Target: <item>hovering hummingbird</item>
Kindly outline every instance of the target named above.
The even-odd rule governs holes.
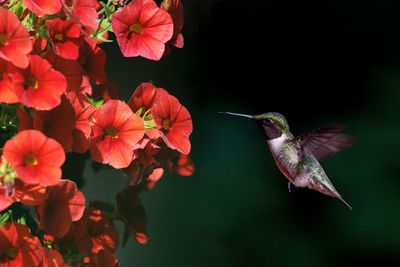
[[[314,130],[308,133],[295,136],[289,131],[289,126],[284,116],[279,113],[271,112],[259,115],[250,115],[227,112],[221,112],[219,113],[243,117],[255,120],[260,126],[263,131],[273,157],[279,169],[285,177],[289,180],[288,185],[289,192],[291,192],[291,187],[307,187],[333,197],[336,197],[351,209],[351,207],[342,197],[337,191],[325,173],[318,161],[332,155],[355,142],[354,138],[341,133],[345,127],[339,125],[335,125]]]

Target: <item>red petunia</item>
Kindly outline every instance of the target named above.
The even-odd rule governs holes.
[[[21,103],[27,106],[40,110],[49,110],[59,105],[61,101],[61,95],[66,91],[67,84],[65,76],[61,73],[53,69],[49,62],[37,55],[30,55],[29,60],[30,64],[28,68],[24,70],[25,82],[21,85],[24,89],[19,97]]]
[[[65,152],[68,152],[71,148],[73,141],[72,133],[74,129],[75,123],[75,114],[74,109],[72,105],[64,94],[61,98],[62,100],[60,104],[52,110],[44,111],[35,111],[33,114],[33,128],[41,131],[49,137],[54,139],[59,142],[62,146]]]
[[[62,255],[56,250],[51,248],[43,247],[43,254],[42,267],[66,267],[70,265],[65,264]]]
[[[190,153],[191,145],[189,140],[189,136],[192,131],[192,122],[189,111],[185,107],[181,105],[177,98],[171,95],[167,95],[169,96],[163,98],[154,105],[152,109],[152,113],[155,121],[159,130],[160,136],[164,141],[169,148],[175,149],[181,153],[186,155]]]
[[[18,179],[16,181],[15,179],[14,189],[14,193],[13,198],[14,198],[16,202],[21,202],[26,205],[33,206],[39,205],[40,204],[45,200],[46,194],[46,187],[43,186],[39,184],[27,184],[22,181],[23,180]]]
[[[1,58],[0,59],[0,103],[5,103],[10,104],[17,103],[19,100],[18,95],[20,95],[23,89],[17,85],[23,83],[24,79],[21,70],[10,63]]]
[[[29,34],[26,29],[15,14],[3,8],[0,8],[0,57],[12,63],[20,68],[25,68],[29,65],[28,55],[32,49],[32,45]]]
[[[142,205],[138,194],[134,187],[126,188],[117,195],[117,211],[119,216],[126,226],[129,231],[133,236],[138,243],[142,244],[146,244],[148,240],[147,228],[148,222],[145,210]]]
[[[36,210],[39,222],[39,227],[44,230],[49,234],[57,238],[64,236],[69,231],[71,223],[74,221],[78,221],[83,215],[85,208],[85,199],[83,193],[78,190],[76,184],[69,180],[62,180],[55,186],[48,188],[47,199],[38,206]]]
[[[54,69],[60,72],[65,76],[67,83],[67,91],[81,91],[81,87],[83,82],[83,77],[84,71],[80,64],[75,60],[68,60],[56,55],[53,50],[48,50],[44,58],[52,65]]]
[[[183,7],[181,1],[179,0],[164,0],[161,5],[161,9],[163,9],[168,12],[171,16],[173,20],[174,26],[174,30],[172,38],[168,41],[166,49],[166,53],[169,53],[170,47],[170,46],[174,46],[178,48],[182,48],[184,44],[184,40],[183,36],[181,32],[183,27],[184,21]]]
[[[161,178],[164,174],[164,169],[162,168],[155,168],[152,172],[148,177],[146,181],[146,188],[149,190],[154,188],[156,184]]]
[[[64,21],[58,18],[56,19],[46,21],[48,28],[49,36],[51,39],[52,45],[55,53],[61,57],[65,59],[69,59],[76,60],[79,56],[79,47],[81,42],[80,35],[80,28],[74,22],[70,21]]]
[[[142,83],[135,89],[133,94],[129,100],[128,104],[135,113],[140,109],[143,111],[138,115],[142,116],[152,108],[154,104],[161,100],[169,95],[165,89],[156,87],[153,83]]]
[[[36,237],[32,236],[28,227],[14,222],[8,222],[0,227],[0,266],[8,267],[15,266],[38,266],[41,261],[43,256],[43,251],[39,239]]]
[[[88,267],[97,267],[101,266],[112,267],[117,266],[118,262],[114,255],[110,252],[106,250],[102,250],[97,253],[98,254],[92,255],[86,259],[89,262],[84,262],[88,264]]]
[[[67,97],[74,109],[75,113],[75,125],[72,134],[73,139],[72,150],[78,153],[85,153],[89,149],[91,140],[91,126],[89,120],[95,109],[88,101],[86,96],[80,93],[72,92],[67,93]]]
[[[89,40],[85,39],[82,43],[79,53],[79,57],[78,61],[87,74],[90,78],[91,82],[97,85],[102,84],[107,81],[107,76],[105,72],[106,55],[104,51],[100,48],[93,42]]]
[[[37,15],[41,16],[46,15],[53,15],[61,11],[62,6],[60,0],[50,0],[52,1],[44,0],[23,0],[24,5],[31,11]]]
[[[63,5],[64,12],[69,16],[71,20],[77,23],[92,29],[95,29],[99,26],[96,22],[97,16],[98,18],[97,12],[93,3],[93,0],[61,0]]]
[[[14,181],[6,181],[0,176],[0,211],[5,209],[15,202],[21,202],[26,205],[35,206],[40,204],[45,198],[46,188],[40,185],[36,184],[27,184],[23,182],[23,181],[19,179],[15,179]]]
[[[138,143],[143,136],[145,131],[143,120],[138,116],[132,112],[128,105],[121,101],[115,100],[109,100],[99,109],[93,113],[92,122],[93,122],[92,133],[92,143],[90,149],[92,159],[98,162],[111,165],[115,168],[124,168],[130,165],[133,158],[133,148],[136,143]]]
[[[194,172],[194,164],[188,155],[179,154],[179,158],[176,164],[175,169],[178,174],[182,176],[191,176]]]
[[[60,166],[65,162],[65,155],[62,146],[56,141],[45,136],[42,132],[35,130],[27,130],[19,133],[13,138],[7,141],[4,147],[3,154],[6,160],[12,165],[16,172],[18,177],[26,183],[31,184],[40,184],[44,186],[49,186],[57,184],[60,180],[62,172]]]
[[[32,40],[32,46],[33,44],[32,52],[30,53],[37,55],[41,55],[46,50],[47,46],[47,39],[43,37],[39,36],[38,37],[34,37]]]
[[[108,81],[100,85],[93,87],[93,98],[98,99],[102,98],[103,99],[106,101],[107,101],[111,99],[120,99],[120,91],[118,87],[114,84]]]
[[[159,8],[153,0],[136,0],[131,2],[121,10],[114,13],[112,21],[112,27],[123,55],[126,57],[142,56],[149,59],[158,60],[162,57],[165,49],[165,43],[171,39],[174,29],[172,18],[165,10]]]
[[[82,217],[79,221],[74,223],[74,228],[66,237],[67,239],[71,239],[72,243],[76,244],[77,248],[81,253],[86,254],[90,253],[95,254],[102,250],[106,250],[111,252],[115,252],[117,248],[118,244],[118,234],[117,230],[113,227],[109,220],[104,214],[101,210],[97,210],[92,208],[88,208]]]
[[[20,132],[26,130],[33,129],[33,119],[28,109],[26,109],[22,107],[17,107],[16,112],[17,117],[18,121],[18,132]]]

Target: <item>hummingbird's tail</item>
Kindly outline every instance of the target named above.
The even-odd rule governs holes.
[[[325,175],[312,176],[311,183],[307,186],[310,188],[319,191],[319,192],[329,196],[334,197],[338,199],[343,203],[351,210],[352,210],[352,208],[337,191],[327,176],[324,174]]]
[[[321,184],[323,188],[322,190],[319,190],[315,188],[317,190],[320,192],[330,196],[334,197],[338,199],[343,203],[351,210],[352,210],[352,208],[344,199],[337,191],[333,186],[334,185],[330,184],[331,186],[329,187],[324,184]]]

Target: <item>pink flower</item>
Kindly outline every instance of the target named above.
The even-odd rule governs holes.
[[[165,48],[165,43],[170,40],[173,34],[174,30],[173,22],[171,16],[164,10],[159,8],[153,0],[135,0],[124,7],[121,11],[117,11],[113,16],[112,27],[123,55],[126,57],[142,56],[152,60],[159,60],[163,55]]]

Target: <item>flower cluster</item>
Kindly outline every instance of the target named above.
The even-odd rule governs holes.
[[[183,176],[190,176],[195,168],[189,157],[191,146],[189,139],[192,129],[192,121],[189,112],[173,95],[151,83],[144,82],[136,88],[127,103],[119,99],[118,89],[109,81],[104,69],[106,62],[106,53],[99,45],[111,42],[108,38],[110,31],[114,33],[122,53],[126,57],[141,56],[151,60],[158,60],[171,53],[171,48],[183,48],[183,8],[180,0],[164,0],[159,7],[153,0],[116,1],[78,0],[9,0],[0,2],[0,236],[0,266],[114,266],[118,264],[114,254],[118,246],[119,236],[113,225],[115,220],[120,220],[139,243],[144,244],[148,241],[146,213],[140,202],[140,191],[152,189],[166,171],[173,171]],[[96,162],[121,170],[128,176],[127,185],[116,197],[117,206],[99,201],[88,203],[72,177],[65,177],[63,167],[69,156],[75,153],[86,155]]]

